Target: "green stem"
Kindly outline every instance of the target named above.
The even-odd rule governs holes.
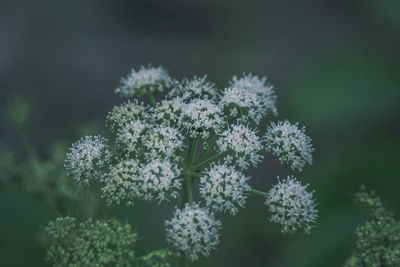
[[[185,164],[184,172],[183,177],[183,184],[181,194],[181,205],[183,209],[185,205],[185,204],[193,202],[192,187],[192,181],[191,174],[192,172],[193,158],[196,153],[197,148],[199,140],[199,137],[196,137],[192,139],[189,149],[188,154],[188,159],[187,164]],[[182,267],[189,267],[189,262],[184,252],[182,255],[179,262],[179,266]]]
[[[256,189],[252,189],[248,192],[250,192],[255,195],[264,196],[262,197],[267,197],[267,193],[264,192]]]
[[[183,181],[182,189],[181,194],[181,206],[183,209],[185,205],[188,201],[188,196],[187,185],[187,181],[186,176]]]
[[[155,97],[152,92],[151,94],[150,92],[149,97],[150,101],[154,107],[155,105],[156,107],[157,102]]]
[[[193,159],[196,152],[199,140],[199,137],[198,136],[192,139],[192,141],[191,146],[190,144],[189,155],[188,163],[189,168],[191,167],[193,163]]]
[[[187,197],[187,201],[190,203],[194,202],[193,201],[192,188],[192,180],[190,176],[188,174],[186,184]]]
[[[200,173],[195,172],[191,172],[190,175],[191,177],[196,178],[201,178],[203,175]]]
[[[225,152],[220,152],[207,159],[200,163],[195,165],[193,168],[193,170],[198,170],[205,166],[206,165],[220,158],[225,156],[225,155],[229,153],[228,151],[223,151]]]
[[[202,152],[197,159],[197,163],[198,162],[205,156],[209,153],[214,146],[218,138],[218,136],[219,135],[215,134],[208,140],[210,140],[208,145],[207,149],[203,150]]]
[[[189,266],[188,261],[186,257],[186,255],[183,251],[182,254],[179,264],[180,267],[187,267]]]

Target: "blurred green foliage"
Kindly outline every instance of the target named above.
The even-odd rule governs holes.
[[[67,214],[74,210],[84,216],[92,215],[96,210],[99,204],[98,195],[94,191],[82,189],[65,176],[64,162],[66,153],[68,149],[68,144],[64,141],[60,140],[50,143],[47,153],[45,157],[40,156],[30,134],[29,127],[30,117],[32,113],[32,104],[29,100],[14,95],[7,103],[4,108],[4,118],[6,123],[13,128],[20,138],[23,148],[22,153],[16,153],[17,149],[13,149],[5,144],[1,144],[0,149],[0,157],[1,161],[0,166],[0,181],[3,185],[12,186],[42,200],[60,214]]]
[[[354,234],[355,242],[352,255],[348,260],[346,266],[351,267],[361,267],[400,266],[400,222],[395,220],[394,214],[387,210],[384,206],[379,197],[376,197],[374,192],[368,193],[365,188],[365,186],[362,186],[359,192],[355,194],[354,199],[357,205],[367,210],[369,214],[369,221],[362,225],[358,226]]]

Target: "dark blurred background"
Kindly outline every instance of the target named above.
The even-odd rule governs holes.
[[[267,76],[275,86],[278,97],[279,119],[287,119],[305,124],[316,148],[314,165],[297,175],[314,189],[320,214],[316,227],[310,235],[299,234],[282,236],[277,225],[268,223],[262,199],[250,198],[246,207],[235,217],[223,216],[222,243],[211,257],[200,262],[195,266],[342,266],[351,249],[353,230],[367,218],[352,202],[350,193],[355,192],[362,183],[377,192],[391,210],[400,213],[399,177],[400,142],[400,0],[344,0],[282,1],[249,0],[243,1],[154,1],[55,1],[1,0],[0,5],[0,105],[4,104],[9,96],[17,94],[30,99],[34,106],[30,125],[34,141],[43,155],[51,139],[61,138],[72,141],[80,137],[75,130],[78,126],[92,121],[102,123],[107,112],[120,100],[113,92],[119,81],[131,68],[150,63],[163,66],[176,78],[205,74],[220,87],[224,87],[232,76],[247,72]],[[0,266],[44,266],[45,251],[37,242],[37,233],[58,213],[31,196],[3,187],[0,192]],[[125,219],[137,228],[141,237],[140,247],[151,249],[165,246],[163,220],[170,217],[172,204],[158,206],[139,202],[131,209],[120,207],[109,211],[109,215]],[[277,174],[283,176],[289,173],[270,157],[266,157],[265,164],[250,172],[257,187],[266,190],[271,183],[275,183]],[[7,127],[3,125],[0,129],[0,141],[18,148],[21,140]]]

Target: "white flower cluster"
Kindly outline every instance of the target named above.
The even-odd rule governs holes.
[[[141,182],[140,189],[143,193],[143,199],[149,201],[155,198],[160,202],[169,198],[175,198],[179,196],[179,192],[178,191],[181,187],[180,170],[177,166],[166,160],[155,159],[144,165],[141,170]]]
[[[253,91],[243,87],[229,87],[224,90],[223,95],[221,99],[221,104],[227,112],[227,116],[230,118],[236,118],[237,116],[239,122],[244,123],[248,122],[250,118],[252,120],[258,125],[261,119],[265,115],[266,111],[256,93]]]
[[[104,180],[104,185],[102,189],[102,197],[105,198],[109,205],[116,204],[120,204],[123,200],[127,206],[133,205],[133,199],[140,199],[150,201],[157,200],[158,202],[165,201],[178,197],[179,193],[178,192],[181,187],[180,170],[178,167],[167,160],[156,159],[142,165],[138,160],[128,159],[118,163],[117,165],[113,166],[109,174]]]
[[[247,192],[251,189],[247,182],[250,178],[245,176],[240,172],[236,171],[234,167],[223,164],[218,164],[205,171],[203,175],[200,179],[200,186],[199,190],[200,194],[205,201],[205,203],[208,207],[217,212],[226,212],[235,215],[238,211],[238,207],[244,207],[247,197]]]
[[[305,134],[305,127],[299,128],[298,123],[292,124],[285,120],[284,122],[280,121],[277,123],[272,122],[268,128],[265,135],[267,151],[271,151],[274,155],[278,157],[281,163],[290,165],[291,169],[302,171],[302,170],[306,163],[312,164],[312,154],[314,149],[311,143],[311,139]]]
[[[208,257],[210,253],[219,243],[219,231],[222,223],[214,218],[214,214],[196,204],[191,204],[187,203],[183,209],[176,209],[172,218],[165,222],[166,228],[166,240],[177,249],[183,252],[192,261],[197,261],[200,254],[206,257]]]
[[[237,164],[240,168],[245,169],[249,166],[250,162],[254,167],[263,157],[259,154],[263,148],[262,142],[258,136],[257,137],[256,131],[242,124],[237,124],[232,126],[220,134],[220,137],[217,141],[217,146],[220,151],[224,152],[229,151],[234,151],[233,155],[226,156],[224,160],[228,163],[233,163]]]
[[[144,132],[148,127],[147,123],[141,120],[134,120],[124,126],[117,134],[116,143],[119,149],[124,152],[128,153],[132,153],[134,155],[138,154],[138,147],[139,149],[138,144]]]
[[[105,185],[102,188],[102,196],[106,201],[108,205],[119,204],[123,201],[125,201],[126,205],[129,206],[133,204],[132,200],[141,195],[140,188],[141,181],[140,172],[140,165],[139,161],[132,159],[128,159],[118,163],[118,164],[112,167],[109,174],[104,180]]]
[[[164,88],[169,86],[171,82],[171,79],[165,70],[161,67],[156,68],[150,66],[146,67],[142,66],[137,72],[133,68],[129,75],[121,79],[121,85],[116,89],[116,93],[124,97],[141,96],[146,94],[158,92],[162,92]]]
[[[243,74],[240,78],[235,75],[230,83],[231,87],[238,88],[244,88],[256,94],[260,103],[262,107],[265,112],[271,112],[277,116],[276,100],[276,96],[273,89],[273,86],[267,83],[267,78],[265,77],[260,78],[249,73],[250,74]]]
[[[149,129],[146,135],[143,139],[143,144],[146,149],[146,156],[149,158],[154,158],[162,156],[169,158],[173,157],[176,152],[182,149],[183,143],[183,136],[180,131],[175,128],[168,126],[158,125]]]
[[[108,140],[100,136],[86,136],[72,145],[66,157],[65,166],[68,175],[72,177],[76,182],[87,187],[92,180],[102,180],[104,170],[110,162],[111,155],[107,144]]]
[[[172,99],[172,98],[179,97],[185,102],[189,101],[196,98],[200,98],[215,99],[217,92],[216,86],[212,83],[207,80],[207,76],[199,77],[195,76],[193,79],[189,79],[185,78],[181,83],[176,82],[173,89],[168,93],[168,97]]]
[[[205,139],[210,138],[211,133],[218,130],[221,126],[223,122],[220,112],[220,108],[210,100],[204,99],[196,99],[188,103],[183,105],[182,110],[182,124],[189,132],[191,137],[195,137],[199,135]]]
[[[116,143],[120,151],[128,154],[133,157],[137,156],[141,156],[148,160],[152,158],[159,158],[163,157],[168,158],[177,157],[176,152],[182,149],[183,145],[183,136],[177,129],[169,126],[160,125],[156,125],[139,120],[134,120],[123,127],[117,134]]]
[[[182,108],[184,104],[181,98],[182,97],[174,97],[176,98],[162,100],[155,108],[154,111],[154,118],[155,120],[163,123],[163,124],[168,125],[181,126],[180,121],[181,121],[182,113]]]
[[[309,233],[315,220],[317,217],[317,211],[315,208],[316,205],[313,198],[313,192],[308,192],[307,189],[308,185],[303,186],[295,177],[289,176],[286,180],[280,181],[270,189],[267,195],[265,203],[271,215],[268,219],[272,222],[278,223],[282,225],[281,233],[293,233],[300,229],[304,228],[305,233]]]
[[[135,120],[144,120],[149,118],[148,108],[142,103],[140,103],[136,100],[132,101],[128,100],[127,102],[122,104],[118,106],[114,106],[111,112],[109,112],[106,118],[106,126],[114,132],[116,132],[129,123]]]
[[[265,77],[261,78],[250,74],[239,77],[234,76],[229,87],[221,91],[204,77],[196,77],[179,81],[171,79],[162,67],[154,68],[149,66],[134,70],[126,77],[121,80],[117,93],[125,97],[148,95],[153,104],[152,108],[137,100],[128,101],[113,108],[106,118],[106,125],[115,136],[115,155],[111,155],[106,139],[98,136],[89,136],[75,143],[68,154],[65,165],[68,173],[80,184],[89,185],[92,180],[96,180],[101,188],[102,196],[109,205],[122,203],[132,205],[135,199],[162,202],[180,197],[184,208],[176,210],[172,218],[166,221],[168,242],[183,253],[193,262],[202,255],[207,257],[219,242],[218,232],[222,225],[209,210],[234,215],[245,205],[249,192],[267,197],[266,203],[271,213],[270,221],[282,224],[282,233],[293,232],[303,227],[307,233],[316,217],[315,204],[311,194],[294,178],[290,177],[274,186],[268,194],[251,188],[248,184],[250,178],[241,173],[251,165],[256,166],[263,158],[262,152],[271,151],[283,164],[287,164],[294,170],[301,170],[307,163],[311,165],[313,148],[310,139],[305,133],[304,127],[299,129],[297,124],[291,124],[287,121],[270,124],[264,137],[259,135],[259,123],[270,113],[276,114],[276,97],[272,86],[268,84]],[[193,204],[192,184],[199,180],[199,192],[204,204],[208,208],[202,208],[197,204]],[[162,92],[166,87],[171,89],[159,103],[155,103],[153,93]]]

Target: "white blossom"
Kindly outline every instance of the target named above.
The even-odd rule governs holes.
[[[230,164],[233,160],[240,168],[245,169],[249,166],[250,163],[254,165],[254,166],[262,159],[262,155],[260,155],[260,151],[263,149],[262,142],[258,136],[257,137],[256,131],[244,125],[240,124],[236,124],[221,133],[219,138],[217,141],[217,146],[220,151],[225,152],[232,151],[233,155],[224,159]]]
[[[104,185],[102,188],[102,197],[105,198],[108,205],[116,204],[120,204],[121,201],[125,201],[126,205],[129,206],[133,204],[133,199],[139,197],[143,194],[140,189],[141,182],[140,171],[140,163],[136,160],[129,159],[120,162],[116,165],[111,168],[110,172],[104,180]]]
[[[219,107],[210,100],[204,99],[193,99],[190,103],[186,104],[182,107],[182,117],[181,122],[184,127],[189,131],[191,138],[200,135],[205,139],[209,137],[212,131],[217,131],[222,124],[223,120],[221,116]]]
[[[72,177],[78,184],[88,186],[92,180],[102,180],[102,170],[107,167],[111,158],[111,152],[110,152],[107,144],[108,140],[100,136],[86,136],[73,144],[70,149],[65,160],[65,166],[68,175]]]
[[[256,93],[259,100],[266,112],[271,112],[277,116],[276,100],[276,96],[274,92],[272,84],[267,83],[267,77],[260,77],[250,74],[244,74],[240,77],[234,76],[230,82],[231,87],[244,88],[248,90]]]
[[[316,205],[313,198],[313,192],[308,192],[307,190],[308,184],[304,186],[293,176],[289,176],[286,180],[280,181],[278,177],[278,183],[271,188],[267,195],[265,203],[271,215],[270,214],[269,221],[281,224],[282,228],[281,230],[283,234],[288,233],[293,233],[300,229],[304,228],[305,233],[309,233],[315,220],[317,217],[317,211],[315,208]]]
[[[266,147],[267,151],[271,151],[279,159],[282,164],[288,164],[292,170],[297,170],[301,171],[306,164],[312,164],[312,154],[314,149],[311,143],[311,139],[305,134],[305,127],[299,128],[298,123],[292,124],[285,120],[284,122],[280,121],[277,123],[272,122],[268,128],[266,134],[265,133]]]
[[[128,100],[128,101],[120,105],[112,107],[114,108],[109,112],[106,118],[106,124],[111,130],[116,131],[122,128],[129,123],[135,120],[144,120],[149,118],[150,116],[148,108],[143,105],[143,103],[140,103],[136,100],[132,101]]]
[[[181,172],[180,168],[167,160],[155,159],[146,164],[142,166],[140,173],[140,182],[137,186],[140,192],[140,198],[148,201],[157,200],[160,202],[171,198],[175,198],[179,196],[179,191],[181,187],[182,180],[179,176]]]
[[[238,122],[246,123],[250,119],[254,121],[257,125],[266,112],[265,109],[260,100],[255,92],[246,88],[238,87],[229,87],[224,90],[220,101],[220,105],[222,105],[224,109],[227,113],[228,117],[233,118],[238,118]]]
[[[199,77],[195,76],[193,79],[189,79],[185,78],[182,82],[176,82],[174,85],[172,90],[168,93],[168,97],[171,99],[175,97],[179,97],[185,102],[189,101],[196,98],[202,98],[213,99],[217,96],[217,91],[216,86],[212,83],[207,81],[207,76]]]
[[[168,243],[169,243],[177,249],[185,253],[188,258],[192,261],[198,260],[200,254],[201,255],[208,257],[210,253],[219,243],[219,231],[221,227],[221,222],[215,219],[213,213],[210,213],[206,208],[200,208],[198,204],[191,204],[187,203],[183,209],[176,209],[172,218],[165,222],[166,228],[166,238]]]
[[[157,121],[161,121],[163,124],[168,125],[177,125],[180,123],[182,115],[182,110],[184,105],[181,97],[174,97],[174,98],[167,100],[162,100],[154,109],[154,119]]]
[[[183,136],[178,129],[169,126],[159,125],[157,126],[152,126],[147,133],[143,138],[143,142],[147,152],[146,153],[148,158],[165,157],[169,158],[174,156],[177,157],[175,154],[178,150],[183,150]]]
[[[141,96],[149,93],[162,92],[165,87],[170,85],[171,79],[165,70],[161,67],[157,67],[157,68],[149,66],[147,67],[142,66],[138,71],[132,69],[131,73],[125,77],[121,79],[120,86],[116,89],[116,93],[124,97]]]
[[[141,164],[138,160],[128,159],[118,163],[117,165],[113,167],[104,182],[104,186],[102,189],[102,197],[106,199],[108,204],[118,204],[124,200],[128,206],[133,204],[133,199],[140,199],[148,201],[156,200],[159,202],[173,198],[176,198],[179,194],[178,192],[181,187],[181,181],[179,177],[180,169],[169,161],[156,159],[151,161],[146,164]]]
[[[205,204],[213,210],[219,212],[226,212],[235,215],[238,211],[238,207],[244,207],[247,197],[247,192],[251,189],[247,182],[250,179],[240,172],[236,171],[234,167],[223,164],[218,164],[205,171],[203,175],[200,179],[200,185],[199,190],[200,194],[205,201]]]
[[[140,120],[134,120],[124,126],[117,134],[116,143],[121,151],[128,153],[132,153],[137,154],[141,151],[138,150],[143,132],[148,129],[148,124]]]

